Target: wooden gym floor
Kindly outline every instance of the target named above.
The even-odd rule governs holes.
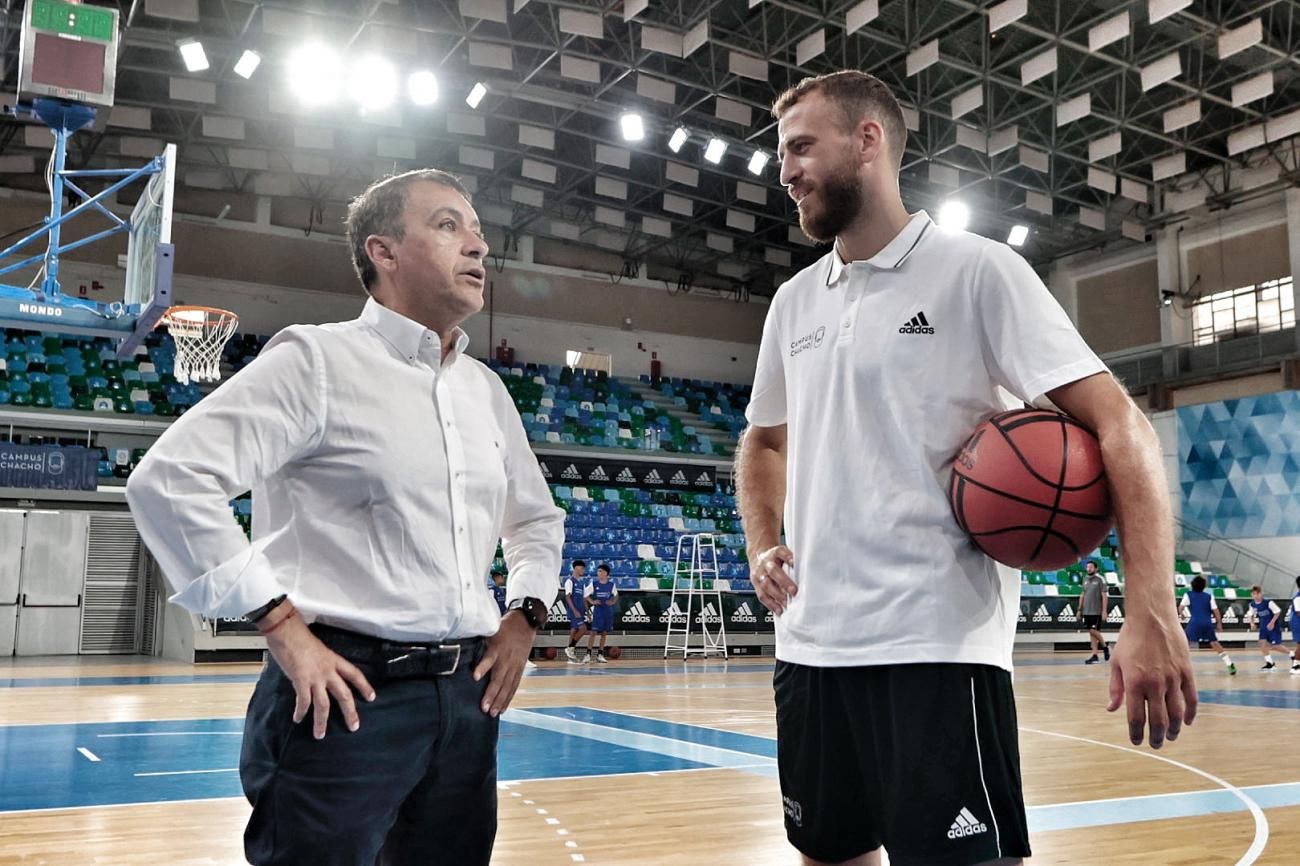
[[[698,864],[792,865],[799,861],[784,840],[774,758],[770,659],[688,663],[625,659],[602,667],[545,663],[528,679],[502,729],[500,827],[494,863],[504,866]],[[141,658],[15,659],[0,662],[0,864],[174,864],[242,864],[241,835],[247,813],[236,774],[240,722],[257,673],[257,665],[184,665]],[[1295,864],[1300,856],[1300,677],[1289,677],[1283,657],[1276,673],[1260,673],[1258,653],[1236,651],[1240,674],[1232,679],[1210,653],[1194,655],[1203,702],[1199,720],[1182,738],[1159,752],[1129,747],[1122,718],[1105,713],[1107,665],[1084,666],[1079,654],[1019,653],[1017,685],[1025,782],[1036,864]]]

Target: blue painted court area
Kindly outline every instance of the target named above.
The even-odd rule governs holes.
[[[1251,707],[1300,710],[1300,688],[1290,691],[1242,690],[1225,691],[1221,690],[1199,690],[1199,696],[1202,703],[1220,704]]]
[[[0,812],[6,811],[242,796],[237,771],[243,719],[204,719],[131,723],[0,727]],[[499,753],[499,778],[504,781],[693,769],[716,765],[707,750],[693,754],[688,742],[680,750],[643,748],[638,744],[621,742],[616,731],[605,729],[568,732],[562,724],[555,731],[529,723],[526,713],[521,721],[503,720]],[[596,759],[591,739],[602,742]]]
[[[242,726],[241,718],[134,723],[0,727],[0,812],[242,796],[237,772]],[[498,775],[502,782],[722,768],[776,778],[776,742],[769,738],[584,707],[569,706],[510,710],[502,720]],[[1230,791],[1212,788],[1154,795],[1036,806],[1028,809],[1031,832],[1038,832],[1245,811],[1244,801]],[[1266,809],[1300,805],[1300,781],[1244,788],[1242,793]]]

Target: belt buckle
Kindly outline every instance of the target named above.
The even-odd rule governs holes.
[[[456,673],[461,658],[462,644],[457,644],[443,645],[438,646],[439,651],[450,651],[454,650],[454,656],[450,670],[444,671],[438,675],[448,676]]]

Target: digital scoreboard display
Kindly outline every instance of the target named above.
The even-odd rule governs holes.
[[[71,3],[60,0],[30,0],[24,17],[21,35],[19,73],[19,94],[21,98],[56,97],[76,102],[107,107],[112,105],[118,40],[118,13],[116,9]]]

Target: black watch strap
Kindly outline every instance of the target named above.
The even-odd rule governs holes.
[[[245,615],[247,620],[252,623],[256,623],[267,616],[267,615],[287,599],[287,594],[281,594],[264,605],[250,612]]]
[[[534,597],[527,597],[513,601],[508,605],[507,610],[520,610],[531,627],[538,629],[545,624],[547,616],[547,606],[542,600]]]

